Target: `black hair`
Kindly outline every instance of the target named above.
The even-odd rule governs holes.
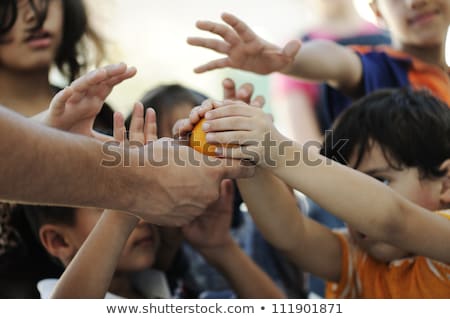
[[[91,62],[89,56],[93,56],[94,64],[98,65],[105,58],[105,51],[100,37],[89,25],[85,6],[82,0],[61,0],[63,5],[63,11],[64,21],[62,42],[56,57],[55,62],[59,70],[66,76],[69,81],[73,81]],[[16,21],[18,12],[17,0],[2,0],[0,3],[0,36],[6,34],[14,25]],[[35,13],[36,19],[36,23],[33,29],[39,29],[45,21],[47,14],[49,0],[39,0],[42,4],[36,5],[36,0],[28,0],[29,5]],[[80,41],[84,38],[93,44],[94,50],[90,47],[87,49],[87,43]]]
[[[327,134],[321,150],[321,154],[346,165],[352,155],[356,154],[356,163],[353,168],[358,168],[366,152],[376,143],[381,147],[384,156],[391,167],[395,169],[400,169],[404,167],[417,167],[421,178],[432,178],[442,176],[446,173],[440,170],[440,165],[450,157],[450,109],[446,104],[425,90],[414,90],[410,88],[386,89],[375,92],[357,101],[340,115],[332,129],[331,134]],[[338,151],[335,150],[336,142],[348,140]]]
[[[209,97],[197,91],[190,89],[178,84],[170,84],[168,85],[160,85],[146,92],[141,101],[145,109],[150,107],[154,109],[157,116],[157,128],[161,127],[161,122],[162,114],[166,113],[166,114],[182,103],[186,103],[192,105],[192,107],[199,105]],[[126,120],[126,125],[128,128],[131,121],[131,114]]]

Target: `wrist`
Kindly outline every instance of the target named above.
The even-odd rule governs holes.
[[[192,245],[205,259],[209,264],[216,265],[221,264],[233,255],[235,250],[239,248],[234,240],[229,236],[225,242],[219,245],[210,245],[206,246]]]

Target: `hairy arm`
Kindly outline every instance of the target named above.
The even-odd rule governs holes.
[[[96,206],[124,208],[127,204],[124,196],[113,198],[107,190],[116,190],[120,188],[119,168],[109,170],[99,164],[106,158],[102,152],[102,144],[95,140],[81,136],[70,134],[42,126],[24,118],[0,106],[0,156],[2,165],[0,165],[0,176],[9,183],[0,183],[0,199],[28,203],[55,204],[78,206]],[[114,178],[113,173],[117,173],[119,178]],[[91,183],[92,179],[96,179],[98,183]]]

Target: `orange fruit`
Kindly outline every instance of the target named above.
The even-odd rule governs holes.
[[[216,147],[215,145],[208,144],[206,141],[206,133],[203,131],[202,126],[205,121],[203,117],[196,125],[192,131],[190,136],[189,143],[190,147],[194,148],[197,151],[202,153],[206,155],[214,156],[216,155],[215,151]]]

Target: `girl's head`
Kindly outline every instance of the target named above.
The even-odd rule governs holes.
[[[40,242],[49,254],[57,258],[65,266],[67,266],[88,236],[102,214],[103,210],[99,209],[87,208],[45,207],[47,206],[25,206],[24,211],[32,230]],[[151,268],[154,263],[156,251],[159,245],[159,235],[156,226],[141,221],[133,231],[130,236],[122,252],[117,268],[117,272],[133,272]],[[114,234],[111,234],[112,241]]]
[[[378,91],[356,102],[339,117],[332,131],[326,138],[321,153],[343,164],[348,165],[379,180],[413,202],[429,210],[445,209],[450,207],[450,111],[449,107],[425,91],[413,91],[408,89]],[[361,245],[379,259],[395,259],[400,253],[387,252],[387,245],[382,249],[379,242],[377,246],[363,235],[353,230],[354,239],[360,240]],[[337,141],[346,143],[336,151]]]
[[[391,33],[394,44],[415,46],[422,47],[441,45],[445,43],[446,36],[450,22],[450,1],[446,0],[373,0],[371,3],[372,10],[378,19]]]
[[[89,63],[86,49],[81,41],[83,37],[89,38],[96,48],[97,54],[97,62],[102,59],[104,51],[99,38],[89,26],[86,11],[82,0],[1,0],[0,5],[0,67],[22,71],[32,71],[40,69],[48,70],[53,62],[70,81],[75,79],[83,68]]]
[[[170,85],[161,85],[147,92],[141,100],[145,108],[151,107],[156,111],[157,123],[158,137],[172,137],[172,128],[177,120],[188,117],[193,107],[201,104],[207,97],[201,93],[177,84],[172,84]],[[131,119],[131,115],[127,120],[127,127]]]

